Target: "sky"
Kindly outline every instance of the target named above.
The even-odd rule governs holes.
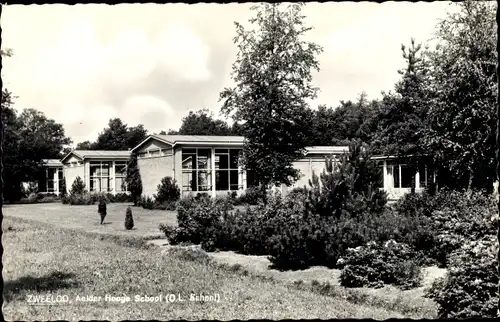
[[[233,85],[230,74],[237,52],[233,39],[236,34],[234,22],[241,22],[246,28],[251,26],[248,21],[253,15],[249,4],[121,4],[112,6],[103,4],[73,5],[4,5],[0,22],[2,27],[3,48],[12,48],[14,55],[3,60],[2,77],[6,88],[16,96],[15,109],[35,108],[63,125],[67,136],[71,137],[75,144],[86,140],[94,141],[107,124],[110,118],[118,117],[131,127],[142,123],[150,133],[179,128],[183,117],[191,111],[208,108],[218,116],[221,105],[219,94],[223,88]],[[405,65],[401,52],[401,43],[408,44],[413,36],[419,43],[432,39],[436,23],[455,7],[447,1],[436,2],[334,3],[308,3],[303,10],[308,25],[314,28],[306,37],[324,48],[318,59],[322,70],[313,73],[313,84],[321,89],[316,100],[311,102],[312,109],[321,104],[337,107],[340,100],[355,100],[362,91],[366,92],[369,99],[379,98],[381,91],[391,91],[400,76],[397,71]]]

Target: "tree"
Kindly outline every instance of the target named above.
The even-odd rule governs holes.
[[[306,100],[315,98],[318,89],[311,85],[311,70],[319,70],[319,64],[316,57],[323,49],[319,46],[301,39],[311,28],[305,27],[303,23],[304,16],[301,15],[302,4],[289,4],[284,11],[278,3],[266,4],[251,7],[257,13],[250,21],[258,29],[248,31],[239,23],[235,22],[237,35],[233,41],[238,45],[239,51],[233,67],[232,77],[236,85],[231,88],[225,88],[221,93],[220,98],[223,102],[222,112],[227,116],[231,115],[235,122],[241,122],[241,130],[245,137],[242,158],[243,167],[254,171],[259,178],[263,190],[270,184],[284,184],[289,185],[298,178],[300,172],[292,166],[293,161],[302,158],[311,135],[311,126],[312,113]]]
[[[119,118],[109,119],[108,126],[99,134],[95,144],[88,141],[82,142],[77,145],[77,149],[104,150],[127,150],[136,146],[147,137],[147,131],[142,124],[134,127],[128,127],[128,125],[123,123]]]
[[[195,112],[190,111],[188,116],[183,118],[181,127],[179,128],[178,135],[218,135],[220,136],[231,135],[231,129],[225,121],[221,120],[215,119],[213,113],[210,113],[208,109],[202,109]]]
[[[134,206],[137,206],[138,202],[141,197],[143,189],[142,184],[140,173],[138,166],[137,160],[137,156],[134,152],[130,158],[127,165],[125,182],[126,182],[128,190],[131,194],[134,202]]]
[[[93,150],[93,143],[87,140],[88,141],[81,142],[76,145],[76,149],[79,150]]]
[[[429,130],[425,137],[427,149],[434,152],[434,158],[448,170],[449,176],[443,180],[439,183],[458,188],[485,188],[490,191],[495,177],[495,126],[497,121],[495,111],[497,83],[496,65],[498,61],[496,48],[497,38],[497,28],[495,18],[495,5],[488,2],[465,1],[458,3],[459,11],[454,13],[448,13],[447,17],[438,24],[436,34],[438,45],[429,55],[432,66],[433,99],[429,113]]]

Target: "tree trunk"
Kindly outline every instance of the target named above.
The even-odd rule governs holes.
[[[474,178],[472,169],[469,168],[469,176],[468,180],[467,191],[470,191],[472,189],[473,185],[473,178]]]

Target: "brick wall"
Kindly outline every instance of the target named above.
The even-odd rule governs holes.
[[[174,178],[174,164],[173,162],[174,158],[171,154],[170,156],[166,156],[146,158],[142,158],[138,159],[138,164],[142,182],[143,188],[143,196],[151,196],[157,193],[157,187],[160,183],[162,178],[169,176]]]

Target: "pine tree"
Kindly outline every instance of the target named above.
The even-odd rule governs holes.
[[[72,195],[77,195],[84,194],[85,192],[85,185],[83,182],[83,181],[80,176],[77,176],[74,181],[71,188],[70,193]]]
[[[133,229],[134,225],[133,215],[132,214],[132,210],[130,206],[128,206],[126,212],[125,223],[125,227],[128,231],[129,230]]]
[[[137,206],[139,200],[140,200],[143,190],[142,183],[137,161],[137,156],[134,152],[128,161],[126,173],[126,177],[125,181],[130,192],[133,198],[134,206]]]

